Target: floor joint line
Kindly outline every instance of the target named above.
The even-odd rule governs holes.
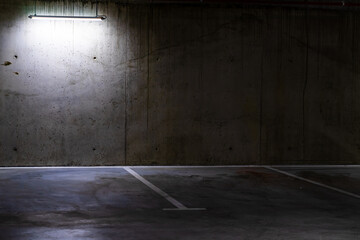
[[[0,170],[21,169],[60,169],[64,168],[65,169],[93,169],[122,168],[126,167],[133,168],[165,168],[163,169],[171,168],[175,169],[182,168],[263,168],[267,167],[296,168],[360,168],[360,165],[216,165],[212,166],[204,165],[205,166],[197,165],[185,165],[181,166],[177,165],[173,166],[170,165],[166,166],[144,166],[138,165],[140,166],[21,166],[15,167],[17,166],[0,167]]]

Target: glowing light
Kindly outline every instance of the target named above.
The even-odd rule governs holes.
[[[66,20],[89,21],[102,21],[106,19],[106,16],[93,16],[95,17],[89,16],[58,16],[40,15],[30,15],[29,17],[30,19],[39,20]]]

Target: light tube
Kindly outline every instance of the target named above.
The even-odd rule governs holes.
[[[95,17],[89,16],[60,16],[42,15],[30,15],[28,16],[30,19],[39,20],[71,20],[90,21],[102,21],[106,19],[106,16],[93,16]]]

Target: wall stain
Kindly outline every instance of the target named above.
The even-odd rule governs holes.
[[[8,61],[6,61],[2,64],[0,65],[7,66],[8,66],[12,64],[12,62]]]
[[[0,88],[0,93],[2,93],[3,92],[5,96],[8,96],[12,95],[18,97],[22,96],[23,97],[31,97],[38,96],[38,94],[26,94],[14,91],[8,90],[1,90]]]

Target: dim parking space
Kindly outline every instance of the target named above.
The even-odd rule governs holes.
[[[112,168],[16,168],[0,170],[0,239],[65,239],[100,239],[244,239],[356,239],[360,234],[360,210],[359,199],[285,175],[267,168],[234,166],[235,167],[134,167],[130,169],[137,174],[140,180],[124,168],[120,167]],[[315,168],[277,167],[289,172],[314,179],[313,175],[303,173],[304,171],[334,177],[332,181],[325,181],[339,187],[344,183],[337,183],[338,174],[349,176],[357,182],[360,168]],[[354,189],[347,185],[346,189],[355,193],[358,185],[353,185]],[[172,199],[183,206],[178,208],[172,203]]]
[[[141,184],[125,171],[121,168],[112,169],[92,168],[56,168],[52,169],[38,169],[0,170],[0,187],[1,213],[16,213],[61,212],[87,211],[94,212],[100,210],[103,212],[110,212],[114,209],[161,208],[166,202],[161,199],[157,199],[155,194],[150,190]]]

